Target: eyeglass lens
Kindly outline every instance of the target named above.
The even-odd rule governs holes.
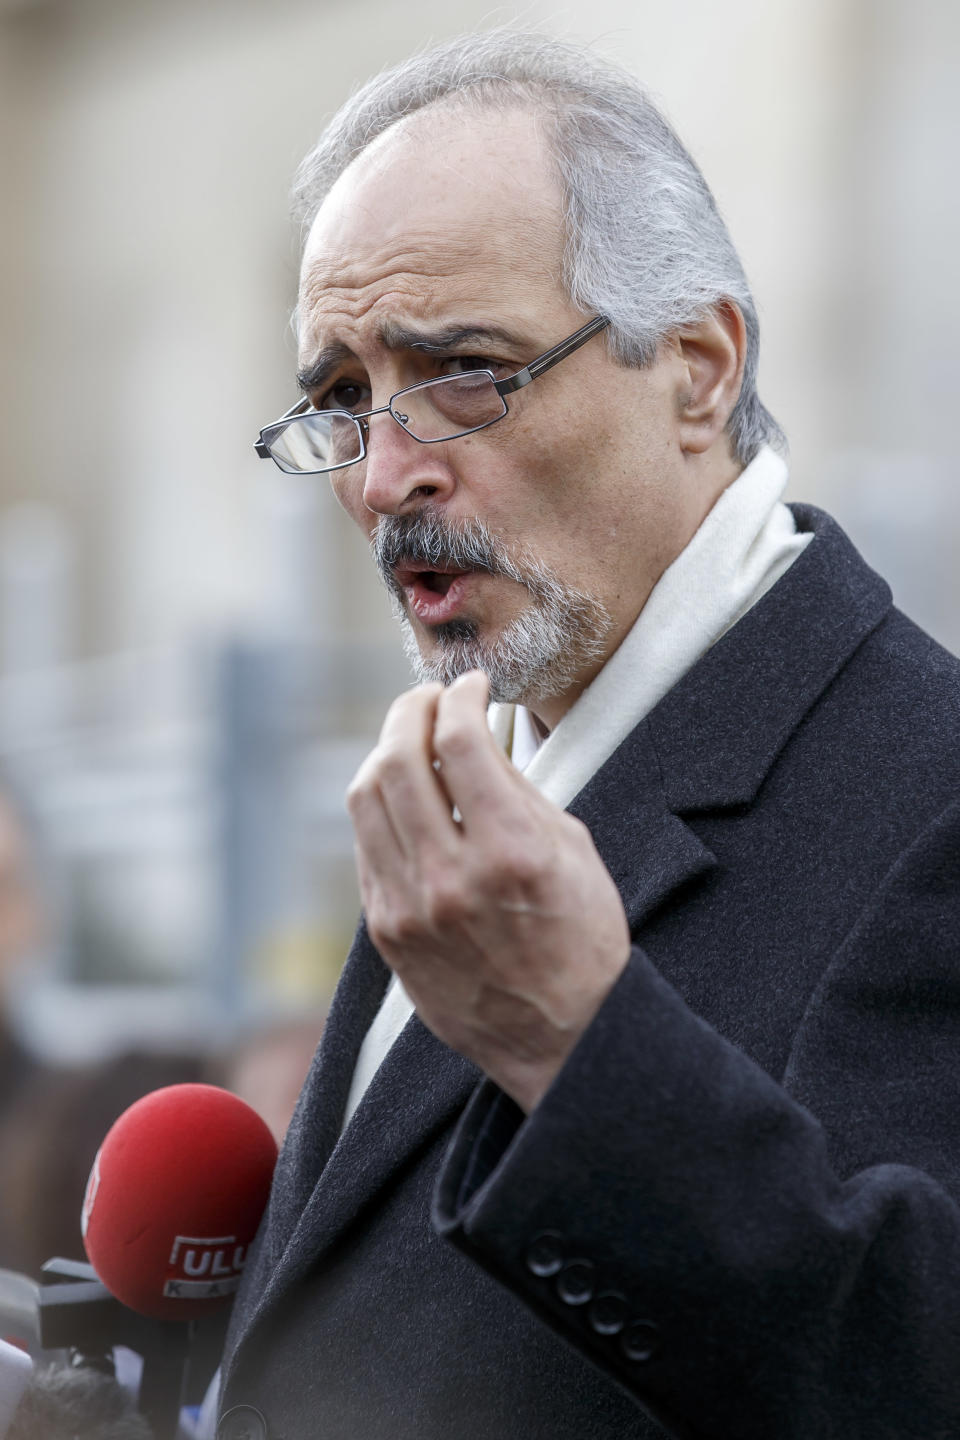
[[[506,414],[506,407],[487,371],[474,371],[455,376],[445,377],[400,394],[391,405],[392,412],[404,427],[418,439],[426,441],[442,439],[492,422]]]
[[[444,440],[489,424],[505,415],[507,408],[488,372],[478,371],[438,379],[400,393],[391,403],[390,410],[395,420],[416,439],[423,441]],[[360,458],[362,451],[360,426],[347,411],[341,416],[331,410],[304,416],[264,430],[264,441],[279,466],[290,473],[314,472],[350,463]]]
[[[309,415],[264,431],[264,440],[273,458],[281,468],[290,473],[305,473],[315,472],[358,459],[362,453],[361,431],[358,425],[347,413],[341,417],[328,411],[318,415]]]

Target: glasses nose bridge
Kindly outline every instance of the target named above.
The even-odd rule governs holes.
[[[370,434],[369,420],[376,415],[389,413],[404,433],[409,434],[405,424],[406,416],[403,420],[393,408],[393,402],[398,397],[395,393],[386,405],[351,416],[360,429],[364,455],[367,452]]]

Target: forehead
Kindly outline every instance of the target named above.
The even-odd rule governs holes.
[[[345,337],[331,333],[344,328],[360,335],[393,321],[437,319],[480,306],[492,321],[521,313],[539,314],[545,305],[567,306],[560,282],[563,236],[561,192],[542,127],[528,110],[462,110],[438,105],[401,122],[376,140],[343,172],[318,212],[304,249],[300,301],[302,349]]]

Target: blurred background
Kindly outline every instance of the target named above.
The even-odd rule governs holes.
[[[365,550],[321,481],[285,476],[253,455],[255,432],[293,403],[295,347],[287,319],[295,298],[299,238],[287,216],[291,174],[331,113],[359,81],[431,39],[514,20],[592,44],[642,77],[703,166],[747,265],[763,323],[761,393],[792,441],[791,495],[829,507],[892,583],[898,603],[952,648],[960,648],[960,510],[954,437],[955,257],[960,251],[960,198],[955,184],[960,8],[953,0],[657,0],[479,7],[471,0],[0,0],[0,394],[0,962],[11,1065],[105,1066],[130,1052],[185,1055],[184,1079],[215,1055],[286,1056],[294,1094],[353,929],[357,903],[343,790],[408,672]],[[49,1123],[71,1124],[69,1108],[34,1099]]]

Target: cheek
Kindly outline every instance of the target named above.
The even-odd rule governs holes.
[[[459,481],[459,493],[454,507],[458,515],[471,515],[483,521],[496,537],[508,543],[535,543],[549,529],[557,492],[556,472],[550,458],[540,446],[532,445],[517,432],[495,438],[492,426],[490,434],[465,437],[458,443],[461,448],[456,467]]]
[[[610,478],[610,452],[596,437],[553,422],[550,415],[530,407],[530,415],[518,416],[516,423],[491,442],[481,463],[479,457],[473,473],[486,478],[482,489],[489,508],[490,523],[495,525],[495,514],[502,519],[504,532],[532,542],[537,538],[548,541],[551,534],[568,535],[571,526],[606,497]],[[479,497],[481,491],[479,478],[472,488]]]
[[[368,538],[375,527],[377,517],[363,502],[363,478],[364,462],[361,462],[344,471],[331,473],[330,484],[335,498],[341,507]]]
[[[495,495],[488,490],[487,522],[505,539],[526,545],[558,576],[610,602],[609,589],[620,590],[623,576],[637,567],[638,525],[643,535],[659,529],[658,465],[647,465],[644,450],[651,438],[636,439],[601,415],[594,424],[574,424],[561,408],[534,412],[531,404],[529,423],[518,424],[512,436],[514,444],[502,446],[496,466],[497,482]]]

